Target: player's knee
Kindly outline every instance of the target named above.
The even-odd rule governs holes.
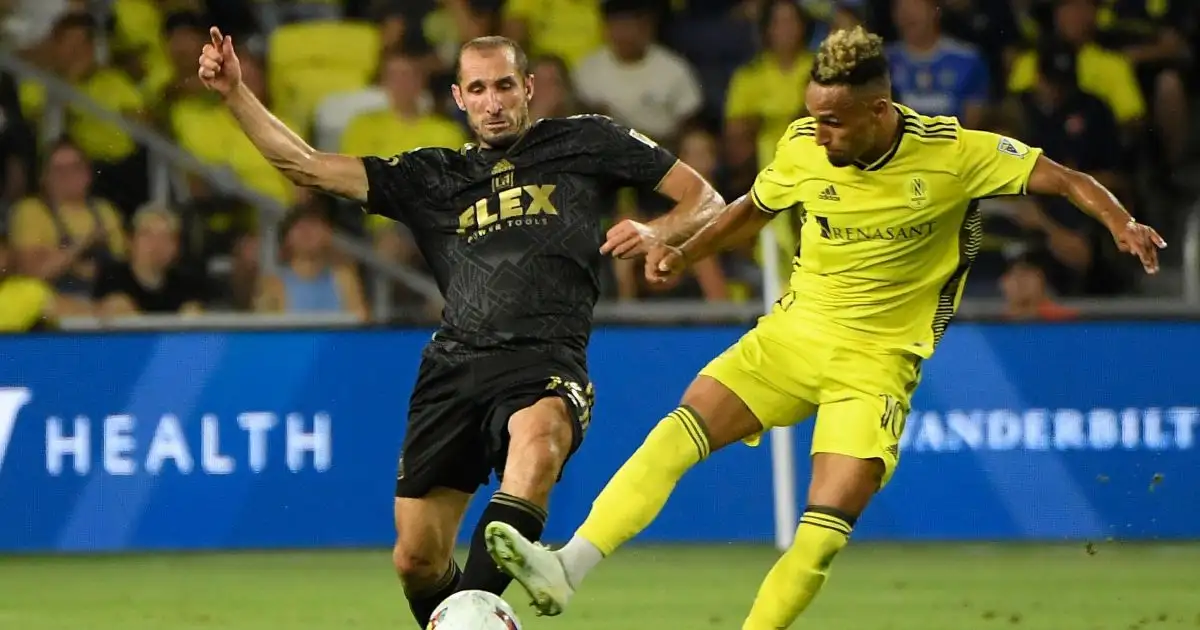
[[[562,400],[549,398],[543,400],[557,402],[558,406],[551,404],[540,404],[517,412],[509,419],[509,465],[506,474],[516,466],[530,473],[551,478],[555,477],[570,451],[573,434],[570,418]]]
[[[815,453],[812,460],[813,467],[808,497],[809,504],[827,506],[834,508],[855,517],[862,513],[881,486],[886,469],[883,460],[877,458],[863,459],[835,453]]]
[[[450,560],[437,556],[441,555],[423,546],[406,544],[402,541],[397,541],[393,548],[392,559],[394,568],[398,576],[406,587],[420,588],[436,581],[444,572]]]

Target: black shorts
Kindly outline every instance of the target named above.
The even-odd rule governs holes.
[[[428,354],[423,358],[410,402],[408,422],[400,459],[395,492],[395,497],[420,498],[436,487],[444,487],[470,493],[487,484],[493,471],[502,479],[509,441],[507,426],[511,415],[545,397],[560,396],[567,404],[573,426],[572,455],[580,445],[589,422],[594,396],[584,363],[542,352],[516,351],[492,354],[467,360]]]

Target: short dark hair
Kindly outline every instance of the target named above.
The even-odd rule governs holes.
[[[67,151],[76,153],[86,161],[90,161],[89,157],[82,147],[70,137],[63,135],[53,140],[42,149],[42,159],[43,165],[48,164],[50,159],[55,155],[63,151]]]
[[[501,36],[484,36],[475,38],[464,43],[460,48],[455,73],[456,81],[461,81],[461,60],[464,53],[468,51],[488,51],[506,48],[512,51],[516,66],[519,73],[523,78],[530,75],[530,63],[527,55],[521,46],[514,40]]]
[[[54,24],[51,32],[52,36],[56,37],[60,36],[66,31],[76,29],[83,29],[89,37],[95,37],[99,25],[94,17],[90,13],[79,11],[68,13],[60,17]]]
[[[885,53],[883,40],[877,35],[870,33],[860,26],[854,28],[836,31],[830,34],[819,46],[811,73],[811,80],[817,84],[826,86],[839,85],[857,87],[878,81],[887,81],[889,77],[889,64]]]
[[[814,19],[810,12],[806,10],[799,0],[768,0],[762,4],[757,25],[759,39],[765,44],[772,20],[775,7],[781,5],[790,7],[795,10],[802,24],[801,42],[806,44],[813,28]]]

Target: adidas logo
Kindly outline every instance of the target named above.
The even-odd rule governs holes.
[[[502,159],[494,165],[491,171],[492,175],[496,175],[514,170],[513,165],[506,159]]]
[[[830,185],[824,189],[818,196],[819,200],[832,201],[840,201],[840,198],[834,186]]]

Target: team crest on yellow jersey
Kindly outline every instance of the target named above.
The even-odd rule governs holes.
[[[913,177],[909,182],[909,204],[911,208],[920,210],[929,204],[928,187],[926,181],[920,177]]]
[[[1026,146],[1019,144],[1008,138],[1004,137],[1000,137],[997,148],[998,151],[1020,158],[1024,158],[1028,154],[1029,150]]]

